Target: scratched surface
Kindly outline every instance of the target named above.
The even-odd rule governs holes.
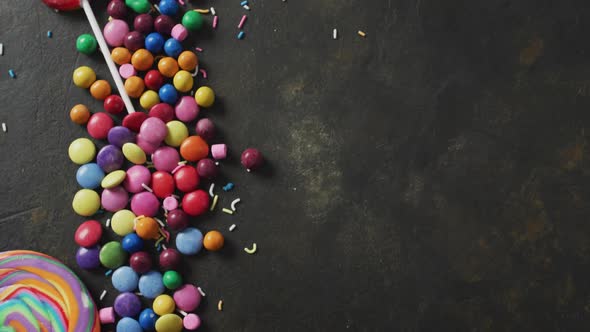
[[[239,195],[243,202],[236,217],[218,213],[192,222],[202,230],[222,229],[229,242],[223,252],[186,258],[185,278],[203,287],[209,296],[198,312],[203,318],[205,331],[579,331],[590,329],[589,153],[585,126],[590,120],[590,8],[585,1],[431,0],[412,1],[252,0],[244,41],[235,40],[237,22],[244,12],[235,1],[193,1],[196,7],[215,5],[221,22],[218,31],[204,30],[186,44],[205,48],[199,59],[210,75],[205,82],[217,91],[220,100],[212,110],[202,112],[217,123],[233,157],[222,166],[224,177],[236,183],[236,190],[222,198],[222,207]],[[68,142],[87,133],[68,121],[68,108],[80,102],[100,111],[100,104],[70,83],[73,68],[90,64],[103,79],[109,75],[99,56],[89,57],[75,53],[75,36],[90,31],[81,12],[57,14],[33,0],[1,0],[0,5],[0,42],[4,44],[4,55],[0,57],[0,122],[6,122],[9,132],[0,134],[0,250],[27,248],[57,256],[79,273],[96,298],[106,288],[109,293],[100,306],[110,305],[116,295],[103,271],[85,272],[75,267],[73,233],[82,220],[69,207],[76,188],[75,166],[67,159]],[[271,162],[262,174],[248,176],[237,164],[238,151],[250,145],[259,147]],[[250,257],[241,249],[257,241],[260,252]],[[105,0],[93,4],[105,23]],[[223,313],[215,309],[218,299],[225,302]],[[11,67],[19,77],[13,81],[6,73]],[[340,39],[332,40],[332,28],[338,27]],[[366,40],[355,35],[358,29],[368,32]],[[226,230],[233,222],[239,226],[232,234]],[[46,38],[46,30],[53,30],[53,39]]]

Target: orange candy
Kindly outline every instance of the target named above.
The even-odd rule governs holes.
[[[203,240],[203,245],[207,250],[212,251],[217,251],[221,249],[223,247],[224,243],[224,238],[222,234],[218,231],[215,230],[207,232]]]
[[[82,125],[87,123],[91,115],[90,111],[89,110],[85,105],[81,104],[76,104],[70,111],[70,117],[71,121],[77,124]]]
[[[195,53],[194,53],[190,51],[184,51],[179,55],[178,60],[178,64],[182,70],[193,71],[196,67],[198,64],[198,59]]]
[[[171,78],[179,71],[179,67],[177,62],[174,58],[170,57],[163,57],[158,63],[158,69],[162,75],[166,77]]]
[[[130,97],[135,98],[139,98],[142,94],[145,88],[144,82],[141,78],[136,76],[132,76],[127,79],[124,84],[125,90]]]
[[[154,57],[153,56],[150,52],[145,49],[139,49],[133,54],[131,58],[131,62],[134,68],[139,71],[145,71],[149,70],[152,66],[154,61]]]
[[[131,60],[131,54],[129,50],[125,48],[121,47],[117,47],[113,49],[111,53],[111,57],[116,64],[121,65],[129,63]]]
[[[90,87],[90,93],[95,99],[102,100],[106,99],[109,95],[111,95],[112,90],[110,84],[105,80],[96,80]]]
[[[207,143],[199,136],[189,136],[181,143],[180,148],[180,153],[183,158],[188,161],[196,162],[207,157],[209,153],[209,147]]]
[[[141,217],[136,220],[135,230],[136,234],[141,238],[147,240],[156,239],[160,237],[159,230],[159,226],[157,222],[153,218],[149,217]]]

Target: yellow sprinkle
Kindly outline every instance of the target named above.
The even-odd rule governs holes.
[[[223,309],[223,300],[219,300],[218,305],[217,304],[218,311],[222,311]]]
[[[253,254],[257,251],[257,247],[256,243],[253,243],[251,250],[250,248],[244,248],[244,251],[249,254]]]
[[[225,213],[232,215],[234,214],[234,211],[230,209],[224,208],[221,210]]]
[[[202,14],[207,14],[211,11],[208,9],[197,9],[193,10],[196,11]]]
[[[213,211],[215,208],[217,204],[218,200],[218,195],[215,195],[213,199],[212,206],[211,204],[210,211]]]
[[[366,37],[366,33],[360,30],[358,31],[358,35],[362,37]]]

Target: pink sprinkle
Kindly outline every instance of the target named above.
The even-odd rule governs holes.
[[[203,52],[203,49],[199,47],[196,47],[195,50],[199,52]]]
[[[243,26],[247,18],[247,16],[245,15],[243,15],[237,27],[239,28],[237,29],[242,29]]]
[[[177,1],[181,4],[180,5],[184,6],[185,4],[184,0],[179,0]]]
[[[215,29],[217,27],[218,23],[218,17],[219,16],[215,15],[213,20],[212,27]]]
[[[185,166],[184,163],[183,165],[179,165],[174,168],[171,173],[173,174],[175,173],[180,169]]]
[[[203,69],[201,69],[199,70],[205,79],[207,78],[207,72]]]

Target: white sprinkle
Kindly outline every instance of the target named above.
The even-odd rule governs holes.
[[[106,225],[107,228],[111,226],[110,225],[111,219],[109,218],[108,220],[107,218]]]
[[[200,288],[202,287],[199,287],[197,288],[199,292],[201,295],[201,296],[205,297],[206,295],[202,289]]]
[[[217,161],[215,163],[216,166],[219,166],[220,163]]]
[[[232,232],[233,232],[233,230],[237,227],[235,226],[237,225],[233,224],[229,227],[229,231]]]
[[[217,308],[218,308],[218,311],[222,311],[223,309],[223,300],[219,300]]]
[[[216,12],[213,6],[212,8],[211,6],[210,11],[213,16],[217,15],[216,14]]]
[[[165,244],[162,244],[162,248],[165,250],[167,250],[167,248]]]
[[[250,9],[250,8],[248,5],[244,5],[243,8],[249,11]]]
[[[193,77],[196,77],[199,73],[199,66],[197,65],[194,72],[190,75]]]
[[[215,185],[216,184],[212,183],[209,189],[209,195],[212,197],[214,197],[214,193],[213,192]]]
[[[231,209],[234,211],[236,211],[236,204],[240,202],[241,201],[240,198],[235,199],[234,201],[232,201],[231,205]]]
[[[334,28],[333,31],[333,39],[336,40],[338,36],[338,33],[336,28]]]
[[[162,228],[166,226],[165,225],[164,222],[157,218],[154,218]]]
[[[4,44],[0,43],[0,56],[3,55],[3,45]]]
[[[142,186],[143,188],[151,193],[153,193],[153,191],[149,186],[144,183],[142,183]]]
[[[7,132],[6,122],[5,124],[3,121],[2,126],[2,128],[3,132]]]
[[[186,312],[182,310],[178,310],[178,312],[182,315],[186,317],[188,315],[187,312]]]
[[[254,254],[257,250],[257,244],[255,243],[254,242],[251,249],[249,248],[244,248],[244,251],[249,254]]]
[[[106,295],[107,293],[106,289],[105,291],[104,289],[100,296],[100,300],[102,301]]]
[[[154,7],[158,12],[159,13],[161,14],[160,11],[159,7],[157,7],[159,6],[155,4],[153,5]]]

